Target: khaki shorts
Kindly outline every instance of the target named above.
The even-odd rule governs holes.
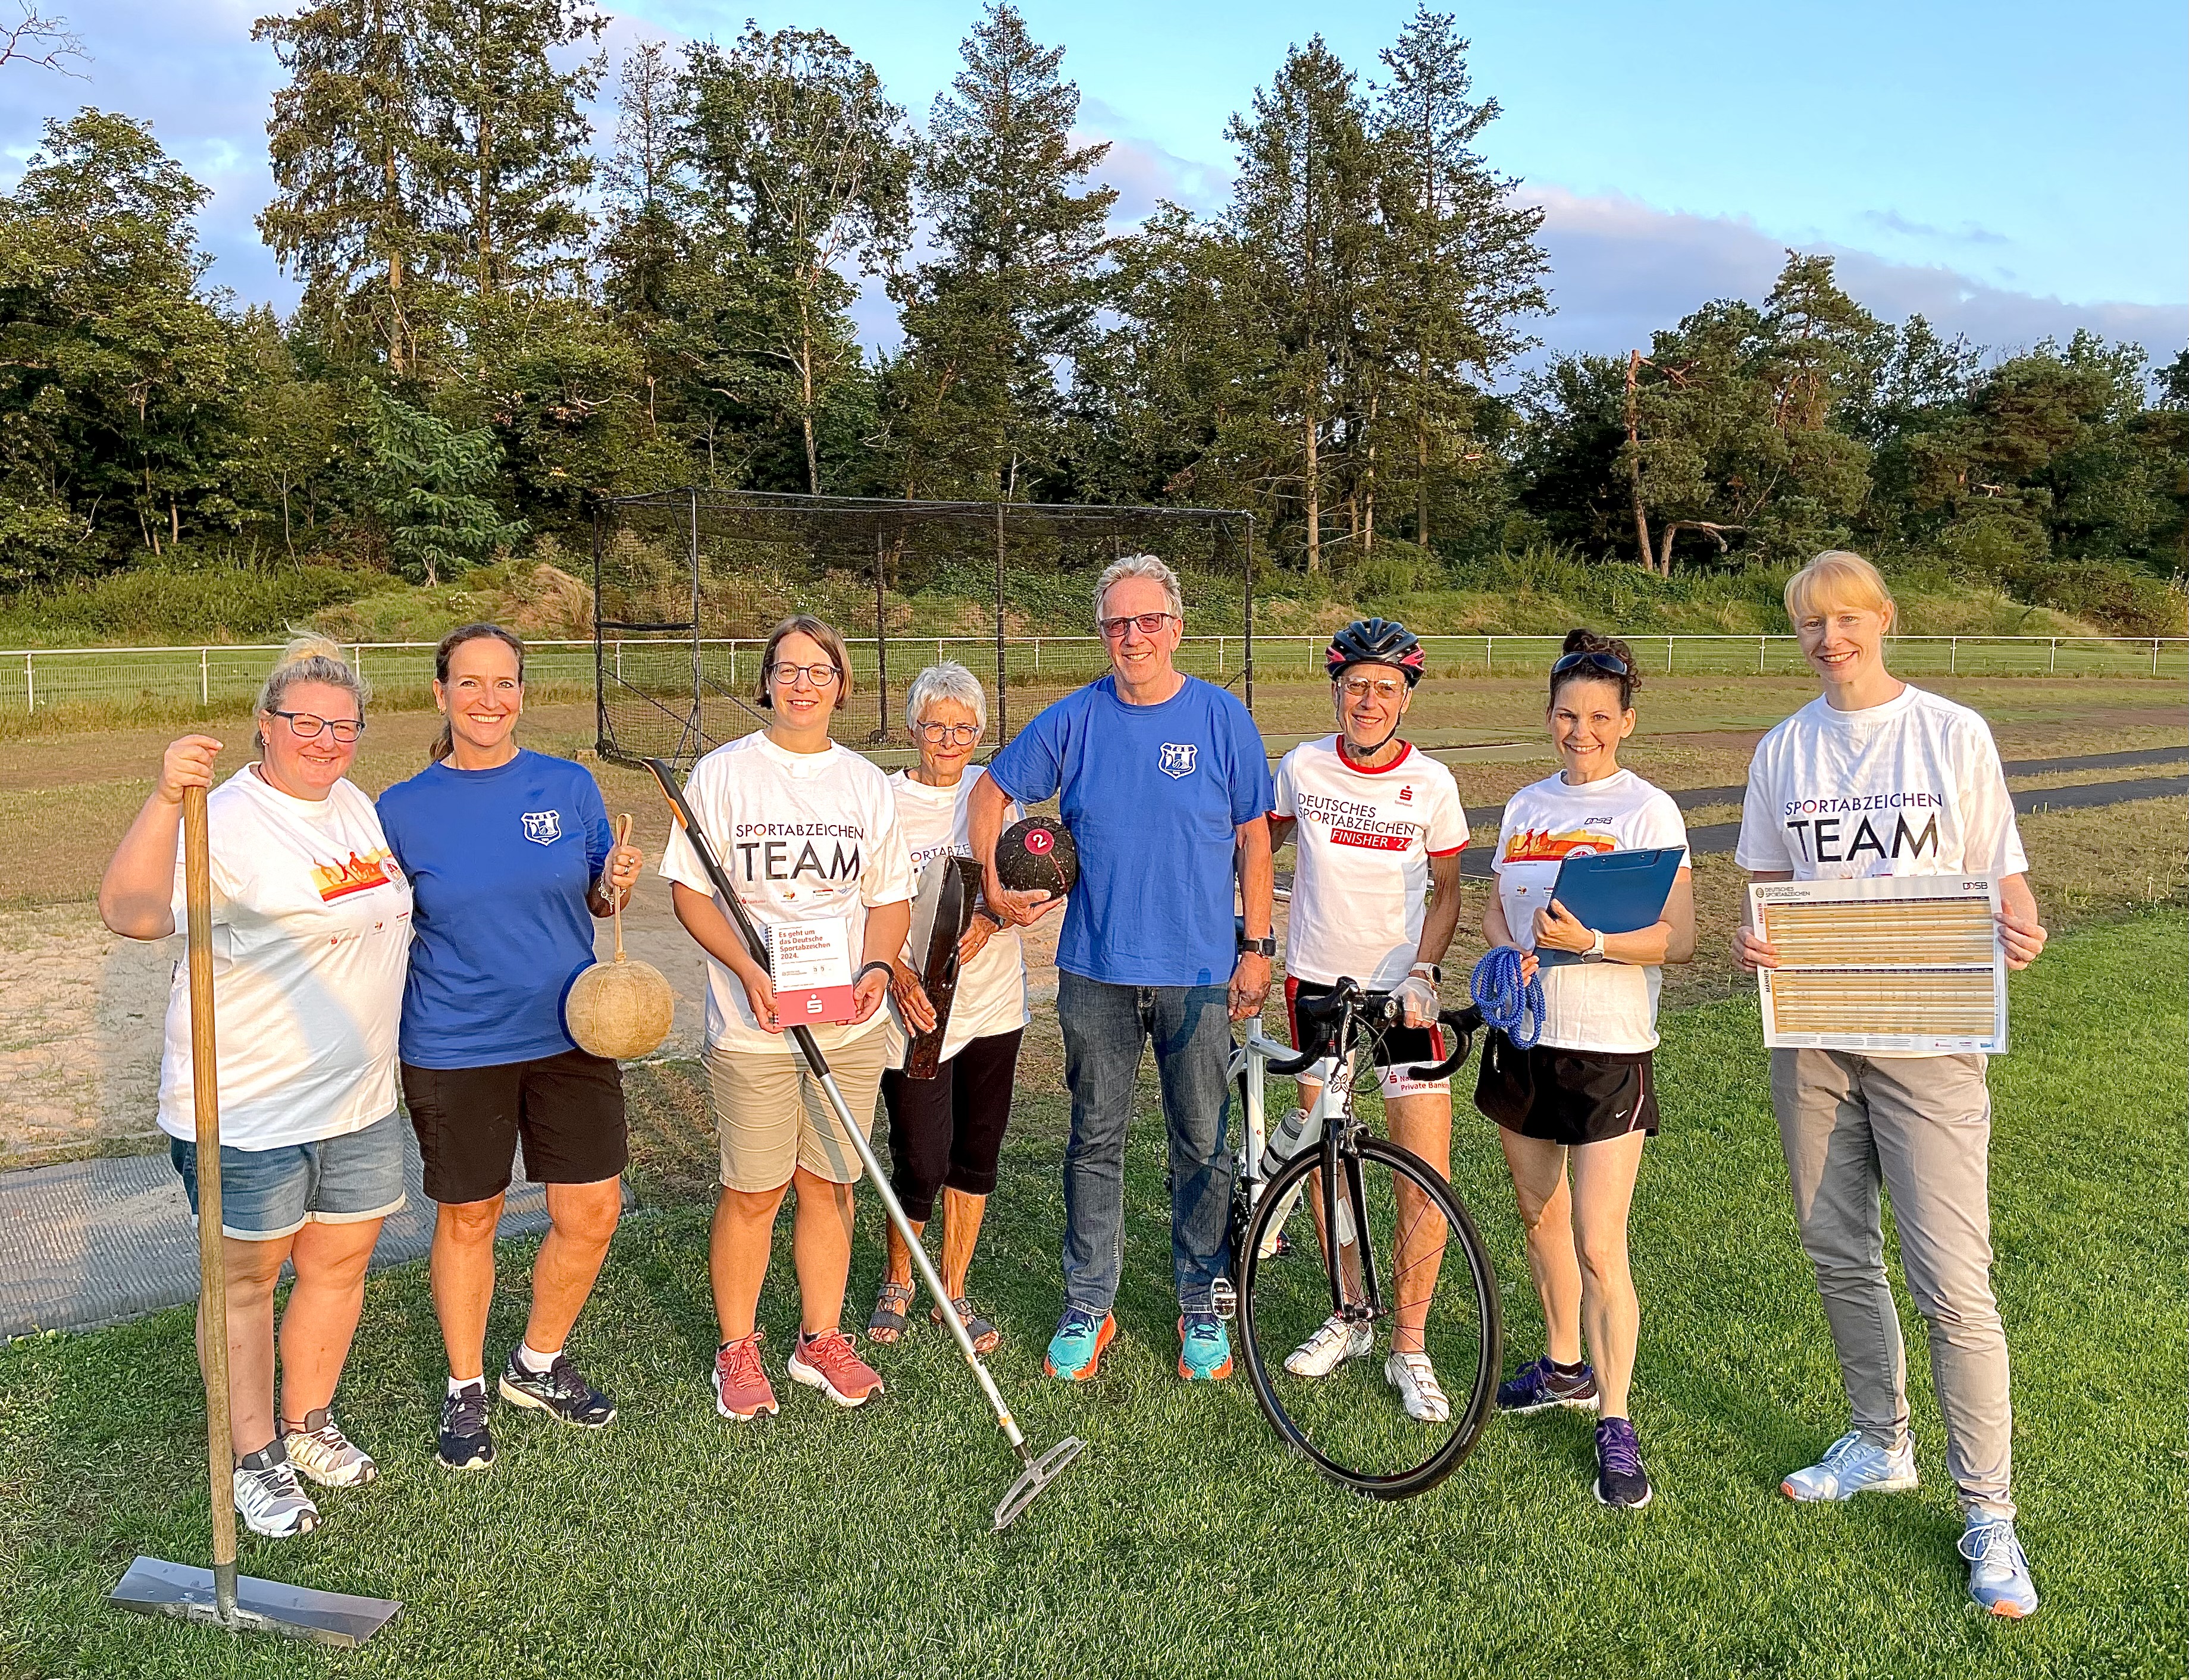
[[[831,1184],[853,1184],[862,1176],[858,1155],[836,1120],[824,1091],[796,1051],[786,1044],[786,1054],[724,1051],[710,1045],[704,1055],[720,1149],[721,1181],[725,1187],[749,1192],[774,1191],[789,1183],[796,1166]],[[851,1114],[871,1140],[890,1034],[879,1028],[840,1048],[824,1052],[830,1071]]]

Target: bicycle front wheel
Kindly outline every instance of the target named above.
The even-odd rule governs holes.
[[[1442,1177],[1410,1151],[1380,1139],[1363,1138],[1357,1145],[1309,1150],[1287,1164],[1264,1191],[1241,1244],[1240,1350],[1258,1401],[1276,1431],[1335,1482],[1371,1496],[1400,1500],[1428,1490],[1450,1474],[1473,1447],[1491,1408],[1502,1349],[1497,1291],[1490,1261],[1471,1219]],[[1443,1407],[1423,1404],[1425,1373],[1443,1396]],[[1277,1228],[1289,1230],[1288,1253],[1266,1253]]]

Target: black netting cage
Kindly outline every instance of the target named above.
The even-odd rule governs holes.
[[[625,762],[655,755],[687,766],[706,750],[765,724],[758,703],[761,654],[772,627],[791,614],[813,614],[843,634],[851,661],[851,690],[832,731],[840,741],[890,761],[908,754],[902,711],[907,687],[923,667],[948,659],[973,670],[988,694],[988,744],[1000,744],[1045,704],[1108,670],[1108,658],[1094,622],[1093,583],[1104,568],[1123,555],[1154,553],[1179,574],[1187,610],[1179,668],[1233,688],[1253,707],[1253,518],[1246,512],[1219,510],[876,500],[683,490],[606,501],[596,511],[593,557],[598,746],[602,756]]]

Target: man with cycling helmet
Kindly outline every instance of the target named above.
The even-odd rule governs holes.
[[[1418,638],[1400,624],[1377,618],[1356,621],[1336,634],[1326,653],[1338,731],[1288,752],[1276,773],[1271,845],[1296,840],[1297,855],[1286,945],[1286,1002],[1295,1044],[1301,1044],[1300,1005],[1328,995],[1342,977],[1396,998],[1403,1023],[1382,1032],[1373,1049],[1391,1138],[1447,1177],[1451,1115],[1448,1079],[1423,1083],[1408,1078],[1408,1068],[1443,1060],[1449,1050],[1438,1024],[1441,961],[1457,928],[1460,906],[1460,854],[1469,832],[1452,773],[1398,737],[1426,661]],[[1451,1409],[1424,1349],[1423,1324],[1431,1288],[1421,1287],[1399,1304],[1384,1372],[1411,1417],[1425,1422],[1447,1421]],[[1373,1351],[1373,1326],[1332,1315],[1285,1363],[1294,1376],[1319,1378]],[[1303,1082],[1301,1103],[1311,1106],[1320,1089]],[[1433,1280],[1436,1255],[1421,1261]]]

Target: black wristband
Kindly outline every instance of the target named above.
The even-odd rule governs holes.
[[[894,978],[894,966],[887,961],[876,959],[863,965],[855,975],[853,983],[855,987],[861,983],[868,973],[879,970],[886,977]]]

